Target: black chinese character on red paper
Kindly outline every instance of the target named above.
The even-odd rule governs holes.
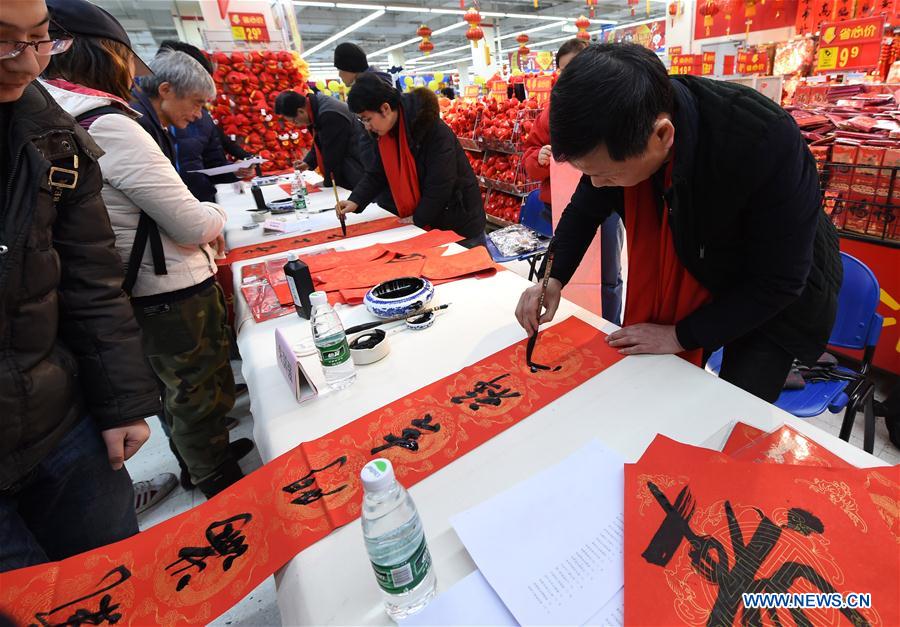
[[[401,447],[413,452],[418,451],[419,447],[418,439],[423,435],[423,431],[434,433],[440,431],[440,423],[431,424],[433,419],[430,414],[426,414],[423,418],[411,420],[411,427],[403,429],[399,437],[391,433],[383,437],[386,444],[371,449],[371,454],[374,455],[392,447]]]
[[[483,406],[488,406],[499,407],[504,399],[514,398],[522,395],[508,387],[504,387],[498,382],[510,375],[502,374],[487,382],[481,381],[476,382],[475,387],[464,395],[451,398],[451,402],[455,404],[461,404],[469,402],[469,408],[474,411],[478,410]]]
[[[179,559],[166,567],[166,571],[184,562],[184,566],[171,572],[170,576],[174,576],[194,568],[199,572],[207,568],[206,560],[214,557],[222,560],[222,571],[228,571],[236,559],[246,553],[249,547],[241,530],[252,520],[252,515],[248,513],[242,513],[231,517],[225,520],[212,523],[207,528],[205,534],[209,546],[201,547],[185,547],[179,550],[178,555]],[[191,579],[191,572],[182,576],[177,583],[176,590],[180,591],[188,585]]]
[[[282,487],[283,491],[291,494],[300,493],[291,503],[301,505],[308,505],[322,498],[339,492],[345,489],[347,485],[343,485],[329,492],[325,492],[319,487],[312,487],[315,483],[315,476],[316,474],[336,465],[340,469],[347,461],[347,456],[341,456],[325,466],[321,468],[310,470],[306,475],[286,486]]]

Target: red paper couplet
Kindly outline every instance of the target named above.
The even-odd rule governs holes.
[[[858,469],[738,462],[721,453],[684,445],[658,435],[638,463],[625,465],[625,604],[627,625],[675,625],[800,624],[801,615],[813,625],[897,625],[900,619],[896,592],[900,583],[900,563],[896,558],[896,543],[865,489],[866,471]],[[820,594],[815,598],[830,606],[762,609],[745,606],[744,593]],[[841,607],[835,594],[870,593],[871,606]],[[897,479],[900,467],[882,470],[889,481]]]
[[[61,561],[0,574],[0,608],[20,624],[97,624],[138,625],[155,624],[180,625],[208,623],[224,612],[296,554],[359,515],[362,498],[359,471],[371,458],[389,457],[402,484],[413,485],[578,386],[623,358],[606,344],[604,334],[577,318],[570,318],[542,332],[534,359],[560,366],[559,371],[531,373],[525,362],[526,339],[352,422],[315,441],[300,444],[205,503],[126,540]]]

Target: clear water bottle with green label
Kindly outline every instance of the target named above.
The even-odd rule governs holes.
[[[361,519],[366,548],[378,583],[382,590],[386,611],[391,618],[398,621],[423,609],[435,595],[436,579],[422,525],[415,506],[407,491],[397,481],[390,461],[382,458],[371,461],[361,470],[361,479],[365,491]]]
[[[304,178],[302,172],[299,168],[295,167],[294,175],[291,184],[291,197],[294,209],[295,215],[304,215],[308,213],[308,194]]]
[[[312,310],[310,318],[311,322],[313,338],[324,372],[326,380],[330,387],[336,390],[345,388],[351,385],[356,379],[355,365],[351,357],[347,339],[343,326],[337,314],[328,302],[326,292],[317,291],[310,294],[310,303]]]

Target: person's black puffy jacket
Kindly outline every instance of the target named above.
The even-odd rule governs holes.
[[[793,118],[779,106],[749,87],[694,77],[672,78],[676,101],[674,160],[671,189],[660,191],[659,209],[667,206],[675,250],[682,264],[712,295],[712,300],[676,324],[677,337],[684,348],[714,350],[756,329],[797,358],[812,363],[821,355],[834,323],[842,274],[836,231],[821,208],[821,195],[815,162]],[[555,229],[556,255],[551,275],[567,284],[603,220],[614,210],[624,214],[622,188],[594,188],[586,175],[581,181]]]
[[[9,129],[1,148],[9,151],[2,174],[3,193],[0,220],[0,491],[17,485],[83,416],[90,415],[102,431],[160,413],[159,390],[142,354],[140,331],[122,287],[124,273],[107,212],[101,197],[102,179],[97,160],[103,152],[36,82],[11,107]],[[51,187],[48,182],[52,166],[78,172],[73,189]],[[75,178],[70,172],[55,171],[52,180],[68,184]]]
[[[421,88],[402,95],[401,111],[404,116],[410,149],[414,155],[420,187],[421,199],[413,214],[413,221],[416,226],[453,231],[465,238],[472,238],[483,234],[486,220],[480,190],[472,168],[458,140],[449,127],[441,120],[437,96],[429,90]],[[373,162],[363,179],[358,183],[350,197],[362,210],[389,186],[380,157],[376,148]]]

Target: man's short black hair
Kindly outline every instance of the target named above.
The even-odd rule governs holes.
[[[655,53],[637,44],[614,43],[610,44],[594,44],[579,53],[560,75],[551,95],[550,126],[552,153],[557,162],[582,157],[604,144],[611,158],[620,161],[644,152],[658,116],[662,113],[674,113],[673,88],[665,68]]]
[[[212,75],[214,71],[213,65],[207,56],[198,48],[190,44],[176,40],[163,40],[157,53],[167,49],[183,52],[199,62],[208,73]]]
[[[306,96],[291,90],[280,92],[275,100],[274,107],[276,115],[286,116],[290,118],[296,117],[297,111],[306,106]]]
[[[349,107],[352,112],[359,114],[365,111],[379,111],[382,104],[386,103],[393,109],[397,109],[400,103],[401,97],[400,92],[373,73],[363,73],[357,77],[350,90],[347,101]]]

